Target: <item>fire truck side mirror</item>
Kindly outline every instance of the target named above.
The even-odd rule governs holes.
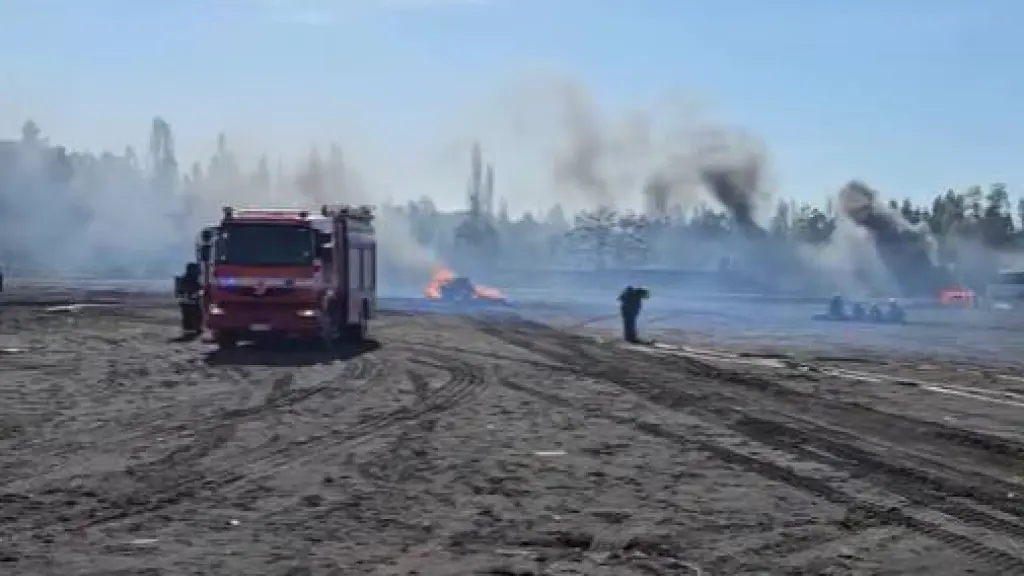
[[[331,235],[317,230],[315,241],[315,257],[322,260],[329,260],[331,256]]]
[[[316,257],[324,262],[331,262],[333,258],[333,251],[331,245],[328,243],[322,243],[317,245],[316,252]]]

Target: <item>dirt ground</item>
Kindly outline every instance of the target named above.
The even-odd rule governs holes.
[[[600,331],[561,330],[533,322],[406,313],[384,313],[373,329],[377,343],[333,357],[316,350],[251,348],[221,354],[202,342],[176,342],[176,310],[165,303],[55,310],[23,302],[0,306],[0,575],[36,575],[548,575],[918,574],[923,575],[1024,574],[1024,391],[1004,365],[957,364],[954,360],[781,353],[710,350],[712,338],[674,334],[686,346],[627,347]]]

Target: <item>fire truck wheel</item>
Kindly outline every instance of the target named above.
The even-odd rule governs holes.
[[[235,334],[222,332],[215,335],[215,340],[218,347],[222,349],[231,349],[236,347],[238,342],[238,338]]]
[[[333,298],[327,302],[325,307],[326,313],[326,318],[323,327],[323,340],[329,345],[340,341],[345,335],[342,324],[340,303]]]
[[[346,334],[347,338],[350,342],[361,343],[367,339],[369,328],[368,324],[369,312],[369,307],[365,301],[361,308],[361,312],[358,320],[358,324],[350,324],[346,326]]]

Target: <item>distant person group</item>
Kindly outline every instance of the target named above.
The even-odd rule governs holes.
[[[904,323],[906,319],[906,313],[895,298],[889,299],[887,309],[883,311],[881,307],[876,303],[867,308],[863,303],[855,302],[851,305],[849,314],[846,310],[846,303],[841,295],[837,294],[830,299],[825,319],[838,320],[867,321],[882,323]]]

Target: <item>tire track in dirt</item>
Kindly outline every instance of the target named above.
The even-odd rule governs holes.
[[[409,360],[410,364],[426,366],[446,374],[446,381],[437,386],[431,386],[431,377],[419,370],[410,368],[406,372],[406,377],[413,386],[415,401],[401,421],[394,423],[403,427],[395,441],[391,443],[386,454],[358,466],[360,473],[369,480],[385,483],[400,483],[410,479],[415,473],[424,473],[427,466],[425,462],[426,449],[423,445],[434,432],[439,418],[449,411],[465,404],[481,394],[489,381],[487,370],[456,356],[435,350],[416,348],[416,355]],[[414,424],[420,429],[413,430],[408,426]]]
[[[761,442],[846,471],[856,478],[866,478],[915,504],[944,513],[963,523],[1018,537],[1024,536],[1024,528],[1017,522],[1022,510],[1020,504],[1008,495],[1017,486],[986,477],[989,489],[944,477],[934,467],[925,469],[898,464],[858,445],[864,443],[858,434],[801,418],[792,412],[776,415],[787,422],[757,417],[747,412],[717,408],[713,413],[720,418],[733,421],[731,428]],[[974,433],[877,411],[868,411],[867,415],[888,416],[890,420],[880,425],[892,427],[893,419],[914,424],[919,428],[927,424],[946,433],[935,435],[976,447],[978,443]],[[759,387],[769,383],[771,392],[781,391],[790,396],[809,396],[815,400],[815,408],[820,410],[827,405],[837,403],[787,388],[783,385],[741,375]],[[982,503],[1007,514],[1012,520],[981,511],[968,503],[958,502],[957,498]],[[913,427],[889,432],[901,435],[914,435]],[[698,362],[713,373],[720,369]],[[729,383],[735,382],[736,378],[728,378]],[[854,417],[866,414],[849,414]],[[863,417],[858,423],[864,425]],[[801,422],[794,426],[794,420]]]
[[[833,439],[825,447],[814,443],[822,440],[821,436],[800,436],[801,431],[780,422],[776,425],[792,434],[787,442],[778,441],[777,436],[765,436],[763,429],[729,425],[721,410],[706,410],[710,394],[690,393],[672,387],[672,382],[652,367],[650,358],[644,358],[644,376],[632,373],[638,360],[616,358],[625,366],[610,366],[608,360],[597,357],[584,343],[546,327],[529,335],[484,325],[483,330],[491,336],[567,364],[577,364],[578,375],[609,381],[654,403],[672,409],[701,409],[712,422],[717,421],[745,437],[791,455],[795,454],[830,467],[856,472],[863,478],[873,471],[896,479],[882,483],[910,504],[946,514],[967,525],[978,525],[993,531],[1017,536],[1021,525],[968,507],[941,505],[948,498],[965,497],[962,487],[951,487],[948,482],[934,478],[930,487],[936,491],[927,497],[918,496],[919,487],[909,484],[922,478],[921,473],[863,452],[858,453],[861,459],[844,465],[840,460],[807,450],[796,450],[791,438],[801,438],[804,444],[827,451],[841,445],[848,455],[857,449]],[[939,521],[924,520],[921,514],[905,512],[906,505],[885,505],[857,496],[839,488],[831,481],[800,474],[786,466],[755,457],[723,442],[682,435],[659,425],[605,413],[600,416],[632,427],[647,434],[705,450],[724,460],[761,475],[818,495],[827,500],[861,512],[876,522],[901,526],[926,535],[1004,570],[1024,571],[1024,560],[973,537],[950,530]],[[568,400],[520,383],[503,380],[503,385],[568,409],[581,409]],[[564,342],[564,352],[551,354],[559,341]],[[729,417],[748,416],[742,409],[734,409]],[[548,346],[537,346],[542,339]],[[678,382],[678,373],[670,377]]]
[[[218,415],[207,413],[204,408],[225,402],[247,404],[254,394],[251,380],[253,376],[241,367],[229,366],[225,370],[215,371],[201,364],[197,366],[186,361],[169,364],[168,370],[177,375],[195,375],[199,385],[208,379],[213,378],[230,382],[222,391],[211,394],[198,395],[194,398],[189,398],[187,411],[179,404],[171,402],[164,403],[156,407],[130,411],[124,418],[124,407],[112,402],[104,403],[97,401],[94,407],[75,414],[75,418],[103,420],[109,427],[128,428],[127,433],[120,429],[117,434],[122,442],[128,442],[160,434],[158,427],[162,425],[202,427],[209,418]],[[111,394],[111,398],[125,394],[123,389]],[[176,416],[185,410],[187,415],[184,420]],[[150,370],[156,373],[163,370]],[[176,381],[174,386],[182,385]]]
[[[217,493],[248,478],[229,462],[222,462],[215,470],[200,464],[233,439],[238,426],[244,422],[261,416],[268,411],[296,405],[337,386],[339,380],[369,380],[379,373],[382,365],[378,359],[364,356],[349,361],[340,372],[327,375],[313,384],[297,389],[279,385],[273,387],[262,403],[252,406],[225,410],[215,416],[214,422],[197,427],[190,442],[158,458],[89,480],[89,485],[73,480],[73,486],[52,486],[30,496],[16,493],[0,494],[0,504],[4,504],[0,525],[23,518],[32,518],[31,525],[17,524],[17,531],[42,530],[61,525],[65,530],[78,530],[155,512],[201,496]],[[285,465],[291,457],[289,446],[261,454],[259,449],[241,454],[247,462],[279,467]],[[109,489],[123,484],[128,483],[124,490],[117,492]],[[98,481],[102,488],[92,488]],[[342,395],[352,391],[350,386]]]
[[[211,376],[212,370],[190,356],[164,355],[152,356],[152,350],[137,350],[138,339],[132,336],[106,334],[90,330],[84,334],[73,332],[52,336],[47,344],[20,356],[18,365],[10,368],[22,371],[38,381],[29,385],[0,387],[0,397],[6,409],[29,414],[51,413],[51,417],[36,424],[20,443],[7,445],[7,449],[47,450],[46,443],[74,443],[83,432],[82,423],[89,423],[88,433],[97,433],[108,427],[118,429],[120,439],[126,442],[151,433],[150,426],[163,420],[169,407],[164,401],[175,400],[173,389],[188,382],[182,376]],[[140,385],[147,403],[156,402],[157,407],[126,405],[124,398],[139,399]],[[239,370],[235,368],[217,374],[222,377],[234,377]],[[112,349],[127,351],[127,357],[110,355]],[[141,428],[140,432],[124,434],[124,428]],[[3,478],[0,484],[11,482],[13,478]]]
[[[201,434],[197,433],[197,440],[201,436],[205,439],[218,438],[224,428],[231,429],[230,439],[240,424],[261,417],[269,412],[287,409],[298,405],[316,396],[331,393],[330,400],[337,400],[352,394],[386,374],[386,367],[381,359],[367,355],[348,360],[340,372],[326,375],[305,386],[294,388],[295,374],[290,372],[277,377],[272,383],[270,389],[259,404],[224,411],[217,418],[221,421],[205,428]],[[292,463],[296,456],[307,455],[318,447],[318,436],[301,443],[293,442],[272,448],[273,439],[256,448],[240,455],[248,466],[256,465],[267,470],[278,470]],[[251,475],[240,473],[236,466],[226,469],[220,468],[206,473],[204,483],[207,492],[227,496],[238,483],[248,484],[258,479]],[[155,471],[154,475],[158,477],[167,473],[165,468],[163,472]],[[226,440],[216,446],[223,445]]]
[[[937,522],[924,519],[921,514],[909,513],[899,506],[886,505],[861,498],[836,486],[834,481],[802,475],[790,468],[743,452],[717,442],[680,433],[655,423],[639,421],[577,405],[558,395],[543,391],[514,380],[502,379],[501,384],[510,389],[536,398],[544,402],[569,410],[579,411],[623,425],[631,427],[644,434],[669,441],[691,449],[702,450],[728,463],[771,480],[777,481],[818,496],[830,502],[848,508],[847,517],[858,517],[856,530],[872,525],[885,524],[905,528],[943,543],[983,561],[996,568],[1013,573],[1020,573],[1024,568],[1024,560],[970,537],[948,530]],[[780,542],[766,547],[767,550],[774,546],[792,553],[790,542]],[[824,544],[828,540],[815,540],[804,545],[813,546]],[[675,553],[681,555],[686,551],[680,547]]]
[[[1024,444],[1001,436],[952,426],[937,421],[920,419],[905,415],[886,411],[853,400],[824,397],[817,394],[796,389],[771,379],[718,366],[713,363],[690,357],[663,355],[659,364],[666,368],[677,368],[684,373],[700,376],[709,380],[724,381],[757,393],[761,393],[781,401],[790,402],[825,412],[834,417],[864,421],[881,420],[891,436],[894,425],[899,427],[898,433],[901,439],[929,437],[976,451],[986,452],[1003,459],[1003,465],[1024,457]],[[575,358],[592,358],[596,354],[607,355],[609,351],[595,346],[593,342],[572,334],[559,333],[557,337],[566,338],[564,345],[567,351],[557,355],[557,361],[563,363],[562,368],[537,362],[531,365],[576,373]],[[530,338],[513,337],[518,347],[532,346]],[[816,373],[794,372],[792,378],[813,379]],[[553,328],[542,325],[537,325],[549,333]],[[632,360],[629,364],[636,366],[643,361]]]
[[[458,406],[482,393],[490,381],[486,368],[468,362],[458,357],[438,352],[417,351],[410,361],[414,363],[420,363],[448,373],[446,382],[432,390],[423,390],[422,380],[418,387],[413,379],[414,386],[420,390],[415,405],[400,407],[379,417],[359,425],[350,430],[348,442],[357,443],[370,438],[377,432],[387,429],[399,424],[416,422],[425,418],[439,416]],[[411,369],[415,379],[422,379],[422,375]]]
[[[895,423],[901,427],[901,435],[927,436],[971,449],[990,453],[994,456],[1010,459],[1024,458],[1024,443],[996,435],[952,426],[939,422],[886,411],[853,400],[827,397],[793,388],[770,378],[765,378],[718,366],[711,362],[689,357],[670,357],[661,364],[682,365],[709,379],[723,379],[756,392],[772,396],[780,400],[804,404],[836,415],[840,410],[845,418],[885,419],[887,428]],[[829,375],[811,366],[800,364],[796,366],[807,368],[810,372],[797,372],[787,377],[814,380],[818,377]]]
[[[181,393],[174,388],[189,384],[188,376],[209,373],[209,369],[194,359],[175,354],[159,355],[139,346],[146,338],[97,332],[91,328],[83,331],[63,331],[47,336],[48,342],[34,347],[15,368],[30,381],[18,386],[0,385],[0,396],[6,414],[49,412],[51,416],[22,429],[19,436],[1,444],[9,464],[22,454],[24,465],[9,465],[0,471],[0,489],[19,490],[13,486],[32,482],[41,477],[65,475],[67,469],[83,463],[88,469],[90,462],[82,462],[81,453],[95,449],[115,438],[120,451],[147,448],[162,436],[176,433],[166,427],[175,412],[190,414],[191,410],[181,410]],[[222,377],[233,377],[238,370],[228,370]],[[161,334],[158,343],[166,343]],[[236,400],[235,394],[226,400]],[[238,390],[250,389],[242,385]]]
[[[217,498],[228,499],[260,484],[286,467],[300,467],[311,462],[325,459],[339,451],[353,449],[374,439],[381,433],[404,424],[421,422],[425,419],[437,417],[482,393],[490,382],[487,370],[449,355],[419,353],[411,362],[428,362],[431,367],[441,369],[449,374],[445,383],[423,396],[423,400],[410,406],[404,406],[391,410],[343,430],[316,436],[300,441],[293,441],[279,448],[276,457],[259,462],[255,470],[250,466],[243,479],[218,492]],[[389,347],[390,352],[397,352],[397,348]],[[390,361],[392,366],[398,362]]]
[[[329,446],[317,452],[314,457],[323,458],[331,452],[344,449],[352,450],[375,439],[381,434],[397,427],[418,425],[428,427],[422,434],[431,434],[434,423],[450,411],[465,405],[483,394],[494,380],[489,369],[453,355],[403,346],[389,350],[410,353],[405,363],[423,365],[446,374],[443,383],[432,388],[428,377],[415,368],[407,369],[405,375],[413,386],[415,398],[413,404],[400,407],[350,428]],[[409,479],[409,469],[403,461],[407,450],[416,450],[424,440],[422,436],[414,438],[415,433],[406,428],[389,447],[386,453],[378,456],[377,464],[355,463],[355,471],[368,482],[389,485]],[[336,513],[348,513],[350,505],[347,501],[340,501],[320,507],[312,517],[302,517],[302,521],[325,519]],[[292,512],[286,510],[274,517],[273,521],[286,521]],[[247,478],[245,483],[249,484],[253,478]]]
[[[427,452],[422,446],[425,442],[423,436],[433,433],[437,423],[437,418],[425,417],[419,421],[420,434],[410,430],[408,425],[402,426],[397,438],[391,442],[385,455],[373,454],[374,458],[356,464],[358,471],[366,479],[380,483],[394,484],[406,482],[414,476],[417,463],[422,464],[426,458]],[[407,380],[412,384],[415,397],[415,406],[421,406],[430,401],[430,379],[421,372],[410,369],[406,371]],[[452,372],[448,372],[449,383],[456,375]]]
[[[911,481],[924,488],[952,497],[966,497],[1016,517],[1024,515],[1024,504],[1006,495],[1019,490],[1018,485],[975,470],[963,471],[946,459],[939,461],[928,455],[907,450],[902,446],[914,443],[934,446],[937,441],[952,444],[973,452],[972,459],[988,453],[987,461],[996,466],[1005,467],[1013,464],[1020,455],[1024,455],[1024,447],[1009,439],[879,410],[854,402],[830,399],[794,389],[768,379],[744,377],[742,383],[732,370],[723,374],[715,368],[697,360],[700,365],[711,369],[703,373],[707,377],[764,391],[776,400],[791,402],[799,411],[781,409],[767,418],[721,405],[710,410],[720,418],[733,421],[735,428],[759,439],[772,438],[778,445],[799,448],[800,439],[813,434],[820,447],[835,455],[834,463],[840,465],[852,460],[872,472],[884,473],[883,478],[899,478]],[[895,464],[893,459],[880,459],[874,451],[859,446],[872,446],[864,437],[865,432],[876,438],[893,440],[893,445],[883,447],[888,451],[901,452],[906,464]],[[801,414],[819,414],[834,422],[856,422],[856,429],[847,429],[811,419]],[[1004,522],[1005,530],[1024,537],[1024,525]],[[961,515],[977,517],[969,508],[961,506]],[[984,487],[968,481],[967,477],[985,483]],[[761,412],[770,412],[776,406],[766,405]],[[915,490],[914,497],[925,497]]]
[[[998,493],[965,484],[955,483],[924,471],[904,466],[879,458],[869,451],[855,445],[859,441],[848,432],[811,425],[798,427],[746,414],[734,424],[734,428],[762,442],[769,438],[772,446],[783,447],[789,452],[832,464],[850,472],[853,477],[870,477],[874,483],[881,485],[913,502],[950,515],[972,525],[1024,539],[1024,526],[1018,522],[990,515],[956,499],[966,499],[976,501],[1019,519],[1022,510],[1020,504],[1005,496],[1007,492]],[[916,484],[918,489],[910,488],[893,478],[905,479]],[[821,448],[835,457],[828,460],[822,460]],[[808,444],[815,449],[807,449]]]

